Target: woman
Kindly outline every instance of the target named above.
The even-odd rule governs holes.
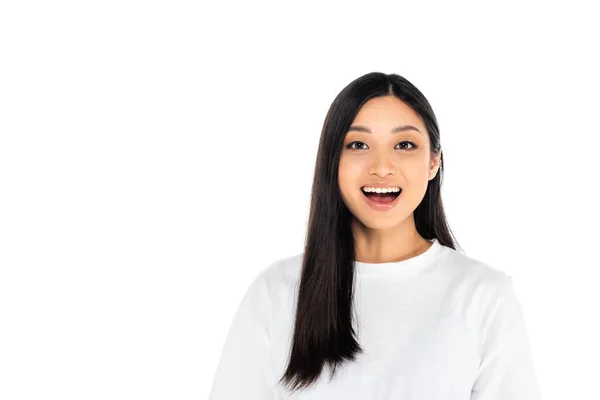
[[[443,164],[439,130],[434,112],[423,94],[406,79],[396,74],[370,73],[351,82],[334,100],[325,119],[317,155],[306,243],[303,253],[276,261],[261,272],[249,287],[236,314],[225,343],[211,391],[211,400],[318,399],[532,400],[540,398],[525,321],[509,274],[458,252],[446,220],[441,195]]]

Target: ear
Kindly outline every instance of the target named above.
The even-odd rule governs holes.
[[[430,167],[429,180],[431,180],[435,178],[438,172],[440,166],[442,151],[441,147],[438,153],[438,155],[434,156],[431,160]]]

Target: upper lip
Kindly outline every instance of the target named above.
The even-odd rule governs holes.
[[[361,188],[361,189],[365,187],[384,188],[394,188],[398,187],[401,188],[400,186],[395,184],[382,182],[378,182],[378,183],[363,185]]]

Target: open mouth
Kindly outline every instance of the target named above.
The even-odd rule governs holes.
[[[366,192],[361,188],[362,193],[370,200],[373,202],[382,203],[391,203],[401,194],[402,190],[401,188],[399,192],[385,193]]]

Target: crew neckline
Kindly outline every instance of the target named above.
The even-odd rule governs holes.
[[[429,240],[432,244],[426,251],[418,255],[402,261],[381,263],[369,263],[357,261],[354,261],[354,266],[357,273],[363,277],[376,276],[393,273],[394,274],[406,274],[416,269],[420,269],[431,264],[433,260],[437,257],[443,248],[443,247],[435,237],[434,239]]]

